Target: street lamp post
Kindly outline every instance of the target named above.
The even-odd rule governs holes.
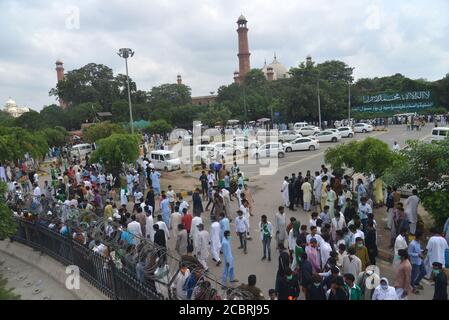
[[[350,125],[351,121],[351,81],[348,81],[348,125]]]
[[[244,108],[245,118],[245,122],[249,121],[248,120],[247,109],[246,100],[246,96],[245,85],[243,82],[242,86],[243,92],[243,98]]]
[[[322,124],[321,113],[320,96],[320,81],[318,78],[317,84],[318,100],[318,105],[319,121],[319,126],[320,130],[322,129],[321,122]]]
[[[135,52],[128,48],[121,48],[117,54],[121,57],[125,59],[126,71],[127,81],[128,99],[129,105],[130,121],[131,129],[131,133],[134,134],[133,117],[132,110],[132,106],[131,99],[129,78],[128,69],[128,64],[127,62],[128,58],[133,57],[134,53]]]

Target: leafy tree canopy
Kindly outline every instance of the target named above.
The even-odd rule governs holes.
[[[162,119],[159,120],[151,121],[150,124],[148,128],[148,132],[151,134],[164,134],[170,132],[172,129],[171,125],[166,121]]]
[[[124,134],[127,132],[124,128],[117,124],[112,123],[108,121],[103,122],[95,124],[83,129],[83,138],[87,141],[92,143],[97,141],[108,137],[115,133],[120,134]]]
[[[374,138],[368,138],[362,141],[353,141],[349,143],[345,143],[333,148],[327,149],[325,153],[325,162],[330,165],[334,170],[347,169],[352,169],[358,173],[362,173],[366,175],[373,174],[377,177],[382,177],[391,164],[397,156],[389,147],[386,143]]]
[[[140,139],[139,135],[123,134],[115,133],[108,137],[97,141],[97,148],[92,155],[91,161],[96,162],[100,162],[104,164],[107,170],[118,176],[118,174],[121,170],[123,164],[129,164],[134,162],[137,160],[139,153],[139,147]]]

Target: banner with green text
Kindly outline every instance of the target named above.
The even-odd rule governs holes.
[[[430,91],[414,91],[416,92],[393,93],[382,93],[377,95],[363,96],[360,100],[363,102],[351,109],[356,112],[369,113],[384,113],[413,112],[417,112],[434,107],[434,103],[432,99],[432,95]]]

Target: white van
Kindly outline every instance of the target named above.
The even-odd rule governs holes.
[[[432,130],[432,136],[431,141],[442,141],[447,138],[449,137],[449,127],[437,127]]]
[[[308,127],[309,126],[307,122],[297,122],[299,123],[295,123],[293,129],[295,131],[296,131],[304,127]]]
[[[84,160],[86,156],[90,156],[93,150],[91,144],[79,144],[72,146],[70,150],[70,156],[73,161],[75,158],[79,160]]]
[[[165,150],[157,150],[155,151],[151,151],[150,154],[150,159],[155,168],[155,169],[160,170],[168,171],[179,170],[181,162],[179,158],[175,157],[175,156],[173,151]]]

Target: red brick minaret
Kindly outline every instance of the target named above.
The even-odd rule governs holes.
[[[61,60],[57,60],[56,62],[57,80],[58,83],[64,80],[64,70],[63,63]],[[67,105],[59,96],[59,99],[60,107],[65,109],[67,106]]]
[[[182,77],[179,73],[177,76],[177,84],[180,85],[182,84]]]
[[[248,40],[248,35],[247,20],[242,14],[238,19],[237,23],[239,28],[237,29],[238,35],[238,43],[239,51],[238,55],[239,61],[239,80],[242,81],[250,69],[250,56]]]

